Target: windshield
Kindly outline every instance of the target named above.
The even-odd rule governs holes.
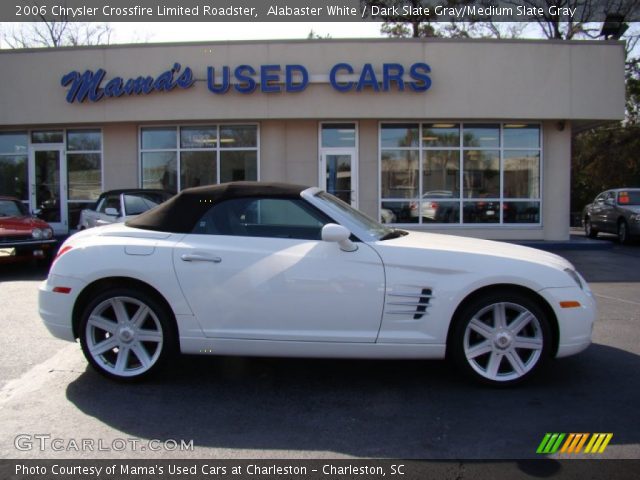
[[[618,193],[618,204],[623,206],[630,205],[636,206],[640,205],[640,190],[628,190],[626,191],[622,191]]]
[[[0,200],[0,217],[13,217],[26,216],[26,211],[22,204],[18,202],[11,200]]]
[[[376,221],[334,196],[323,191],[316,193],[316,197],[322,200],[329,210],[336,211],[347,216],[360,227],[365,230],[373,237],[379,240],[386,238],[392,238],[393,234],[396,230],[385,226]]]

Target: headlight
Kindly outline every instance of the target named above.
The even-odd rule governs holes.
[[[640,214],[633,214],[629,216],[630,221],[640,222]]]
[[[32,237],[35,239],[41,239],[43,235],[43,233],[41,229],[39,228],[34,228],[32,231]]]
[[[53,236],[53,232],[51,228],[46,228],[42,230],[42,232],[43,238],[47,239],[51,239]]]
[[[579,275],[575,270],[568,268],[567,267],[564,271],[571,277],[580,288],[584,290],[584,285]]]

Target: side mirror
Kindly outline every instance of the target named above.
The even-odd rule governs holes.
[[[324,241],[333,242],[337,242],[343,251],[350,252],[357,250],[358,248],[356,244],[350,240],[351,232],[343,226],[333,223],[329,223],[324,226],[321,231],[321,239]]]
[[[109,207],[105,209],[105,214],[111,216],[115,216],[115,217],[119,216],[119,213],[117,209],[110,207]]]

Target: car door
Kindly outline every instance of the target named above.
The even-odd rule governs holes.
[[[617,233],[616,197],[615,192],[610,191],[605,194],[604,200],[601,211],[601,222],[602,226],[601,230],[606,232]]]
[[[592,225],[595,229],[599,230],[603,230],[604,226],[603,224],[604,220],[604,200],[608,192],[603,192],[597,196],[593,203],[591,207],[590,213],[590,217]]]
[[[197,224],[193,233],[186,235],[174,248],[173,262],[181,288],[207,337],[223,338],[336,342],[375,342],[380,327],[383,307],[384,273],[381,259],[371,246],[358,242],[358,250],[351,252],[342,251],[337,243],[320,240],[321,227],[331,220],[301,199],[252,198],[227,200],[212,207]]]

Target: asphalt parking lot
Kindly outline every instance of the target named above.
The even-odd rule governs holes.
[[[533,382],[514,389],[491,389],[470,383],[442,361],[351,361],[212,357],[182,357],[161,377],[149,383],[128,386],[107,381],[88,368],[78,345],[56,340],[47,333],[37,314],[37,285],[47,274],[28,265],[0,266],[0,322],[4,333],[0,340],[0,458],[333,458],[352,457],[457,459],[499,459],[532,458],[545,432],[613,432],[613,440],[602,456],[609,458],[640,458],[640,387],[640,245],[625,247],[612,243],[611,248],[599,250],[564,250],[556,252],[572,261],[588,280],[599,302],[599,318],[594,331],[594,345],[580,355],[557,361]],[[40,449],[36,440],[31,449],[18,450],[15,446],[16,435],[40,435],[61,439],[62,450]],[[193,441],[193,451],[152,451],[144,445],[149,439]],[[67,448],[70,440],[94,439],[110,449],[102,451],[79,452]],[[141,443],[118,452],[112,448],[114,439],[136,439]]]

